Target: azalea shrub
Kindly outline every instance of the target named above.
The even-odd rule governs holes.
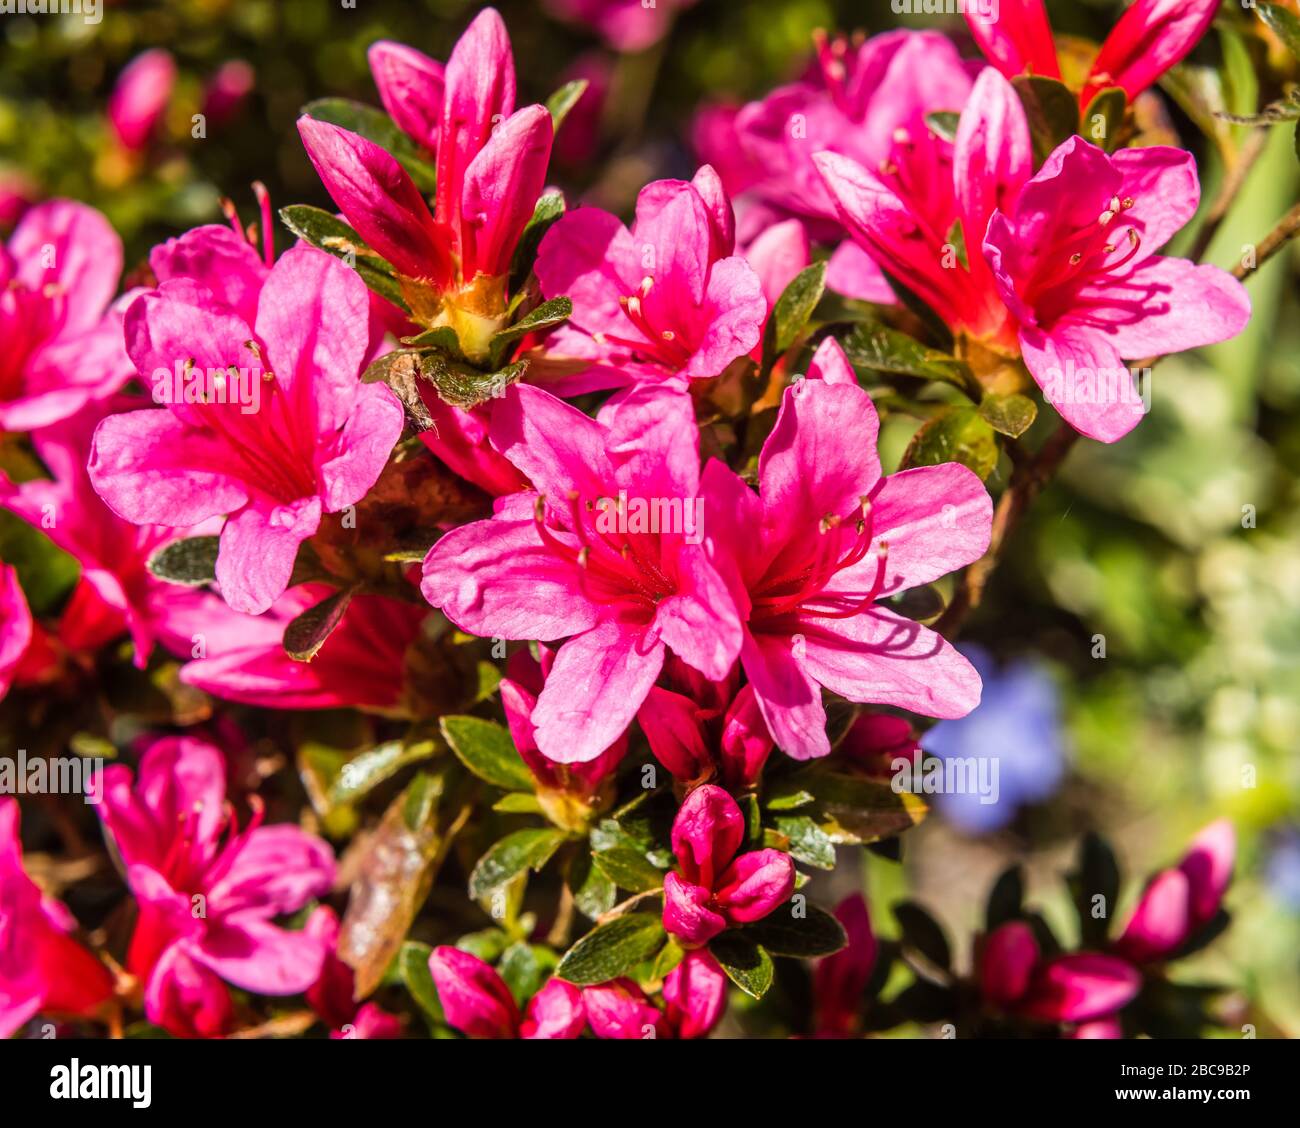
[[[1157,545],[1141,519],[1183,505],[1168,452],[1177,398],[1232,396],[1176,355],[1216,346],[1253,370],[1243,344],[1276,316],[1292,236],[1300,17],[1292,5],[1138,0],[1080,36],[1038,0],[964,5],[858,31],[817,30],[822,5],[788,5],[793,32],[707,86],[675,88],[671,70],[729,58],[711,1],[556,0],[541,11],[431,5],[438,31],[339,10],[316,35],[368,70],[366,91],[275,56],[213,60],[154,44],[120,68],[78,142],[95,154],[80,185],[30,159],[0,183],[0,688],[0,1035],[367,1038],[1162,1037],[1284,1032],[1287,1025],[1222,961],[1240,839],[1285,870],[1296,670],[1256,646],[1242,663],[1257,680],[1233,697],[1193,590],[1195,523]],[[1146,746],[1107,739],[1121,685],[1131,713],[1169,718],[1151,762],[1182,776],[1188,717],[1216,693],[1216,725],[1255,702],[1270,730],[1219,748],[1220,781],[1190,800],[1147,778],[1117,799],[1114,776],[1141,767]],[[1164,607],[1106,619],[1118,559],[1188,617],[1143,635]],[[1214,499],[1258,547],[1261,495],[1227,478]],[[249,187],[238,179],[265,119],[282,126],[266,168]],[[1248,447],[1295,451],[1295,415],[1281,410]],[[1276,568],[1294,578],[1295,506],[1275,518]],[[1197,476],[1234,451],[1204,427],[1191,455]],[[1125,518],[1093,523],[1098,491],[1126,501]],[[1300,623],[1294,584],[1269,614]],[[1164,835],[1130,835],[1137,817],[1164,819]],[[1087,767],[1102,744],[1112,773]]]

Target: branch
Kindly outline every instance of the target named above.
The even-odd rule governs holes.
[[[1257,244],[1254,264],[1249,267],[1239,264],[1230,271],[1237,279],[1243,281],[1253,274],[1300,233],[1300,204],[1297,204],[1284,216],[1262,241]]]

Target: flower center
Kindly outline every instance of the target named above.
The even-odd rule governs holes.
[[[1027,286],[1026,299],[1047,321],[1073,304],[1071,300],[1081,287],[1102,282],[1136,257],[1141,247],[1141,236],[1133,225],[1124,229],[1114,221],[1134,206],[1135,198],[1114,196],[1094,222],[1069,230],[1044,258]]]
[[[680,369],[689,362],[692,351],[673,329],[657,327],[645,303],[654,285],[652,276],[644,276],[636,292],[619,298],[619,303],[628,319],[644,338],[639,341],[604,333],[595,335],[599,343],[609,342],[628,348],[644,358],[671,369]]]

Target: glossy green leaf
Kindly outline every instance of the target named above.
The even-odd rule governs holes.
[[[215,581],[215,569],[219,546],[219,537],[214,535],[185,538],[165,545],[159,549],[148,559],[147,567],[151,574],[169,582],[191,586],[198,586]]]
[[[762,999],[773,983],[774,968],[770,955],[758,944],[738,931],[727,931],[714,938],[709,945],[709,950],[732,982],[747,994],[756,999]]]
[[[1015,438],[1027,431],[1037,416],[1037,407],[1033,400],[1022,394],[987,394],[981,402],[978,409],[980,417],[998,432]]]
[[[289,205],[280,210],[280,217],[289,230],[300,239],[344,261],[354,268],[369,288],[403,311],[408,309],[392,266],[364,243],[360,235],[345,222],[327,211],[308,205]]]
[[[497,842],[479,859],[469,878],[469,895],[476,900],[488,895],[527,870],[539,871],[553,855],[566,838],[565,832],[554,828],[528,828],[508,835]]]
[[[996,469],[999,452],[993,429],[975,408],[953,406],[922,424],[912,439],[903,456],[902,467],[927,466],[950,462],[956,462],[968,467],[984,480]]]
[[[580,986],[602,983],[624,974],[659,951],[666,938],[660,915],[646,913],[626,913],[596,927],[574,944],[564,956],[556,970],[559,977]]]
[[[775,303],[765,330],[764,343],[764,369],[768,370],[777,358],[792,346],[807,324],[824,292],[827,267],[827,261],[820,261],[805,268],[791,280]]]
[[[317,654],[328,638],[341,622],[350,604],[354,589],[348,588],[334,593],[300,614],[289,623],[284,632],[283,643],[286,653],[296,661],[310,661]]]
[[[1011,80],[1024,107],[1030,130],[1035,156],[1035,165],[1041,164],[1053,150],[1079,130],[1078,98],[1060,81],[1039,76],[1022,75]]]
[[[443,737],[461,762],[478,778],[508,791],[532,792],[534,788],[533,777],[516,748],[507,729],[494,722],[471,716],[452,715],[442,717],[439,723]]]
[[[789,907],[781,907],[761,920],[743,928],[741,933],[761,946],[774,956],[802,958],[817,958],[839,951],[847,944],[847,936],[840,922],[831,914],[813,905],[805,905],[802,918],[794,916]]]

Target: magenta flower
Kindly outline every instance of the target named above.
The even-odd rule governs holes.
[[[429,152],[436,153],[444,106],[446,71],[443,64],[406,45],[390,41],[378,41],[369,48],[367,57],[374,82],[384,108],[403,132]],[[511,59],[509,77],[513,81],[513,63]]]
[[[7,1039],[39,1012],[57,1016],[91,1017],[113,993],[113,981],[104,965],[70,936],[77,923],[62,903],[44,895],[24,870],[19,832],[19,803],[11,797],[0,797],[0,1039]]]
[[[105,398],[117,390],[132,373],[122,342],[121,313],[108,310],[122,269],[122,247],[119,238],[99,212],[73,201],[57,200],[35,206],[25,213],[5,248],[0,249],[0,361],[0,432],[28,431],[68,418],[92,401]]]
[[[957,463],[915,468],[883,477],[875,448],[879,421],[869,395],[842,374],[838,347],[819,358],[838,379],[808,378],[786,389],[778,419],[760,455],[758,495],[721,463],[710,460],[700,482],[710,522],[710,555],[729,584],[746,625],[740,659],[776,745],[798,760],[829,753],[821,686],[852,701],[890,705],[931,716],[962,717],[979,703],[980,679],[969,663],[943,637],[877,603],[879,599],[931,581],[980,557],[989,545],[992,502],[975,474]]]
[[[509,37],[498,13],[489,7],[479,14],[453,49],[439,88],[436,63],[383,44],[372,61],[383,99],[404,129],[437,151],[437,197],[432,214],[412,179],[387,151],[351,131],[304,116],[298,128],[311,160],[335,203],[366,243],[395,267],[415,319],[423,325],[454,327],[468,357],[486,359],[490,337],[504,325],[507,315],[507,276],[515,248],[542,191],[553,138],[552,118],[544,106],[532,105],[514,112],[515,77]],[[441,113],[435,140],[430,119],[440,103]]]
[[[1221,819],[1204,828],[1195,838],[1178,867],[1162,871],[1151,880],[1114,947],[1115,953],[1137,964],[1161,962],[1171,956],[1215,917],[1231,878],[1236,852],[1235,833],[1229,820]]]
[[[231,59],[221,64],[208,81],[204,91],[203,112],[209,124],[215,127],[224,125],[236,117],[255,86],[256,74],[253,67],[243,60]]]
[[[955,140],[950,143],[929,130],[898,130],[893,152],[877,164],[865,167],[851,157],[830,151],[815,155],[814,161],[841,221],[864,251],[938,313],[953,332],[963,332],[1008,351],[1015,351],[1014,326],[989,268],[977,250],[994,210],[1011,202],[1032,173],[1032,148],[1025,112],[1012,86],[991,67],[980,74],[962,111]],[[967,245],[967,261],[962,263],[953,240],[957,224]]]
[[[862,997],[875,966],[879,946],[871,926],[867,904],[861,894],[853,894],[841,901],[834,914],[846,931],[847,943],[843,949],[817,961],[813,972],[814,1032],[822,1037],[852,1037],[860,1032]]]
[[[146,51],[135,57],[119,75],[108,101],[107,112],[109,124],[124,148],[134,152],[145,148],[165,114],[177,76],[176,65],[170,53],[159,48]]]
[[[986,939],[980,962],[980,988],[984,999],[994,1009],[1035,1022],[1085,1024],[1111,1018],[1136,997],[1141,985],[1141,975],[1127,963],[1117,957],[1086,952],[1062,955],[1044,961],[1030,925],[1014,920],[998,927]]]
[[[422,592],[463,630],[489,638],[563,640],[532,714],[538,748],[547,758],[566,765],[594,760],[624,732],[654,683],[669,649],[711,679],[727,676],[742,639],[735,606],[701,545],[697,430],[689,397],[647,387],[605,407],[596,421],[538,388],[514,384],[496,406],[491,423],[492,443],[533,482],[534,489],[499,501],[493,518],[454,529],[434,545],[424,563]]]
[[[92,435],[103,414],[93,406],[73,418],[42,429],[31,436],[34,448],[53,478],[31,480],[16,487],[0,472],[0,506],[20,517],[77,560],[82,567],[81,584],[91,587],[103,611],[102,629],[112,635],[128,630],[134,643],[136,667],[145,668],[156,640],[176,654],[188,655],[195,643],[194,628],[211,620],[231,619],[233,614],[216,595],[199,589],[179,587],[153,577],[146,564],[155,551],[176,538],[176,530],[159,526],[131,524],[115,514],[95,492],[86,470]],[[192,533],[216,531],[200,528]]]
[[[1129,103],[1192,50],[1210,25],[1220,6],[1220,0],[1137,0],[1128,7],[1106,39],[1091,66],[1080,94],[1081,107],[1085,109],[1102,89],[1118,86],[1124,90]],[[1000,18],[989,19],[969,10],[965,13],[970,32],[986,56],[1008,79],[1026,73],[1059,80],[1061,72],[1043,0],[1001,0]]]
[[[241,830],[226,801],[226,766],[222,754],[212,745],[188,737],[167,737],[154,742],[142,757],[133,789],[130,769],[112,764],[103,774],[99,813],[125,868],[140,912],[127,954],[128,969],[144,982],[146,1014],[152,1022],[176,1033],[211,1036],[229,1013],[223,982],[263,995],[291,995],[305,991],[319,979],[326,947],[309,932],[285,930],[273,922],[331,889],[335,865],[329,845],[291,825],[261,826],[261,803],[254,805],[251,823]]]
[[[105,418],[96,431],[89,469],[94,487],[116,513],[135,524],[188,526],[226,514],[215,575],[230,607],[250,614],[265,611],[286,588],[301,542],[316,533],[322,514],[342,510],[362,499],[379,475],[404,425],[401,404],[384,384],[361,384],[359,375],[369,347],[369,294],[356,273],[326,253],[300,246],[286,253],[267,275],[259,292],[245,286],[246,275],[217,273],[213,290],[184,277],[165,282],[133,303],[126,318],[127,348],[141,377],[165,406]]]
[[[651,1002],[636,982],[626,977],[620,977],[603,983],[583,988],[582,995],[587,1019],[594,1035],[603,1040],[627,1040],[650,1039],[671,1036],[671,1030],[662,1011]]]
[[[0,701],[6,696],[20,670],[33,638],[34,626],[25,595],[21,587],[16,569],[0,561]]]
[[[304,994],[310,1007],[330,1029],[330,1039],[393,1039],[401,1036],[401,1021],[397,1016],[385,1011],[375,1003],[357,1004],[355,997],[355,972],[337,956],[339,922],[336,914],[328,905],[317,906],[308,919],[303,931],[319,941],[326,952],[319,978]]]
[[[630,232],[614,215],[595,208],[579,208],[563,216],[545,235],[535,264],[544,296],[570,295],[575,307],[569,324],[551,337],[547,348],[561,354],[567,350],[596,364],[603,377],[592,385],[608,387],[641,379],[714,377],[758,344],[768,308],[757,276],[742,256],[735,254],[734,222],[730,203],[713,168],[704,165],[690,182],[663,180],[647,185],[638,196],[635,221]]]
[[[565,0],[546,0],[546,8],[558,18],[595,30],[609,46],[620,52],[630,53],[642,51],[656,43],[666,35],[678,10],[691,6],[696,0]]]
[[[665,977],[662,991],[665,1023],[674,1036],[683,1039],[704,1038],[719,1022],[725,1008],[728,985],[726,976],[714,957],[706,950],[700,949],[687,952],[679,964]]]
[[[437,393],[422,382],[420,392],[422,401],[432,420],[432,426],[418,434],[421,442],[454,473],[494,497],[515,493],[527,488],[527,481],[514,465],[491,446],[489,439],[491,404],[485,403],[468,410],[446,403]]]
[[[1123,358],[1144,358],[1220,342],[1237,334],[1249,319],[1250,301],[1242,284],[1218,268],[1154,253],[1194,216],[1201,194],[1192,154],[1166,146],[1131,149],[1109,155],[1075,135],[1061,145],[1014,200],[1002,205],[989,223],[983,249],[1003,299],[1017,321],[1020,351],[1028,368],[1053,406],[1078,432],[1104,442],[1116,441],[1135,426],[1144,411]]]
[[[576,1039],[585,1028],[587,1020],[583,1003],[583,992],[571,983],[553,977],[531,999],[522,1015],[508,987],[494,968],[472,954],[450,946],[439,946],[430,955],[429,966],[448,1024],[470,1037],[490,1039],[516,1038],[550,1040]]]
[[[724,930],[763,919],[789,898],[794,887],[795,871],[790,855],[772,848],[739,853],[745,837],[745,820],[735,801],[720,787],[707,784],[693,790],[680,806],[671,833],[672,847],[678,861],[678,871],[665,875],[663,925],[684,948],[699,948]]]

